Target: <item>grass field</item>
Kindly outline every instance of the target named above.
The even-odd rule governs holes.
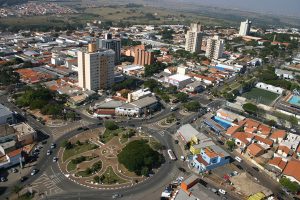
[[[69,158],[75,155],[91,150],[95,148],[96,147],[98,147],[95,144],[85,143],[81,145],[76,145],[76,146],[70,149],[65,149],[63,155],[63,161],[65,161]]]
[[[95,20],[101,20],[102,22],[109,21],[113,22],[115,24],[119,23],[134,24],[188,24],[194,21],[201,21],[202,24],[209,25],[215,25],[228,24],[231,22],[225,20],[208,17],[194,13],[182,12],[169,9],[161,8],[157,8],[149,6],[141,7],[137,7],[115,6],[108,6],[93,7],[89,8],[79,8],[79,13],[73,14],[56,15],[34,16],[11,17],[1,18],[0,27],[14,27],[24,29],[29,28],[33,29],[42,27],[46,28],[45,26],[49,27],[53,27],[61,28],[67,25],[76,26],[84,25],[88,22]]]
[[[279,95],[275,93],[265,90],[257,88],[253,88],[250,92],[247,92],[242,95],[244,97],[250,100],[254,100],[258,103],[261,103],[266,105],[270,105]]]

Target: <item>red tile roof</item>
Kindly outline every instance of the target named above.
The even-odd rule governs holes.
[[[12,157],[14,157],[20,154],[21,154],[22,150],[22,148],[18,149],[17,149],[7,154],[7,156],[11,158]]]
[[[256,156],[258,155],[264,151],[264,148],[260,145],[256,143],[254,143],[250,144],[247,148],[247,150],[252,156]]]
[[[226,132],[227,135],[231,135],[238,131],[238,129],[242,126],[232,126],[228,128]]]
[[[271,139],[274,139],[283,138],[281,139],[285,138],[286,134],[287,134],[285,130],[280,130],[276,129],[278,130],[273,131],[271,135],[270,136]]]
[[[270,146],[272,146],[273,145],[273,141],[269,139],[261,137],[256,135],[255,137],[254,135],[254,139]]]
[[[250,141],[254,136],[253,134],[244,132],[237,132],[233,134],[232,137],[233,138],[237,139],[244,143],[244,144],[248,144]]]
[[[271,131],[271,127],[268,126],[264,124],[260,124],[258,128],[258,132],[259,130],[263,135],[267,135],[268,136],[269,135]]]
[[[286,146],[279,146],[277,150],[277,151],[280,150],[287,154],[289,154],[290,150],[291,149]]]
[[[200,163],[201,163],[206,166],[208,166],[208,163],[200,156],[202,155],[198,155],[196,160]]]
[[[291,176],[293,177],[300,182],[300,161],[296,160],[290,160],[287,164],[283,172],[283,174],[287,176]]]
[[[283,161],[282,158],[278,157],[274,157],[273,159],[269,160],[268,164],[276,166],[282,170],[284,169],[287,163],[288,162]]]

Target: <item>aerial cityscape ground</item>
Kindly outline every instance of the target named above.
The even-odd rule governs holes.
[[[62,199],[187,200],[242,200],[277,200],[300,199],[300,35],[299,22],[296,17],[287,16],[277,23],[271,23],[280,16],[271,17],[260,13],[248,19],[227,8],[218,17],[213,14],[220,8],[197,14],[198,8],[190,8],[198,4],[174,1],[174,5],[166,6],[169,0],[165,0],[160,3],[145,3],[120,1],[32,1],[22,0],[4,1],[0,2],[0,199],[19,200]]]

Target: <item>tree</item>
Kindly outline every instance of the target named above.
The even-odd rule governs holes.
[[[266,123],[270,126],[276,126],[277,124],[278,123],[274,120],[270,120]]]
[[[63,147],[66,149],[70,149],[73,148],[73,145],[70,141],[64,140],[61,145]]]
[[[247,103],[243,105],[243,107],[244,111],[248,112],[250,114],[257,114],[258,110],[258,107],[255,105],[251,103]]]
[[[154,168],[156,168],[160,166],[164,161],[164,157],[159,153],[158,152],[153,150],[144,140],[136,140],[127,144],[118,155],[118,161],[122,164],[130,171],[134,172],[138,175],[142,175],[142,168],[147,167],[150,171]]]
[[[293,126],[297,126],[298,124],[298,119],[294,116],[290,116],[288,120],[291,124]]]
[[[191,102],[186,103],[183,105],[185,109],[186,108],[189,112],[194,112],[199,111],[197,110],[201,108],[201,107],[199,102],[195,101],[191,101]]]
[[[189,97],[189,95],[185,93],[181,92],[180,92],[175,95],[177,99],[181,102],[187,102],[187,101]]]
[[[93,178],[94,182],[99,183],[100,183],[101,180],[99,176],[94,176]]]
[[[296,192],[300,191],[300,186],[297,182],[293,182],[289,179],[285,177],[282,177],[279,181],[281,185],[287,189],[291,192],[294,193],[298,193]]]
[[[14,185],[13,190],[13,192],[17,194],[19,198],[19,193],[22,189],[22,187],[18,185]]]
[[[109,130],[115,130],[119,128],[119,126],[113,121],[106,121],[105,124],[105,128]]]
[[[143,167],[141,171],[141,174],[144,176],[148,176],[149,175],[149,171],[148,167]]]
[[[153,92],[155,88],[156,88],[160,85],[159,84],[156,80],[152,79],[148,79],[148,80],[144,82],[144,86],[145,88],[149,88],[151,92],[152,91]]]
[[[232,151],[233,151],[236,146],[235,142],[233,140],[229,140],[225,143],[227,144],[229,150]]]

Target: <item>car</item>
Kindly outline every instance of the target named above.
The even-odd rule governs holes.
[[[243,167],[239,165],[236,165],[237,168],[241,170],[243,170]]]
[[[259,172],[260,171],[258,167],[252,167],[255,171]]]
[[[237,156],[236,155],[235,160],[241,163],[242,161],[243,160],[239,157]]]
[[[217,140],[217,141],[220,145],[224,145],[224,142],[220,140]]]
[[[12,168],[12,172],[15,173],[19,172],[18,171],[16,168]]]
[[[226,191],[222,189],[219,189],[218,192],[224,195],[226,194]]]
[[[182,172],[186,172],[186,170],[184,168],[180,167],[178,167],[178,170]]]
[[[83,127],[79,127],[78,126],[77,131],[83,130]]]
[[[0,178],[1,182],[4,182],[8,180],[4,177],[2,177]]]
[[[31,173],[31,176],[33,176],[38,173],[38,169],[33,169]]]
[[[85,131],[90,129],[88,127],[84,127],[83,130]]]
[[[181,124],[178,120],[176,123],[176,125],[180,125]]]
[[[48,156],[51,155],[51,150],[47,150],[47,154]]]
[[[211,190],[213,193],[217,193],[217,189],[213,188],[211,188]]]
[[[58,157],[53,157],[53,162],[57,162],[58,161]]]
[[[114,199],[123,197],[122,196],[122,195],[117,193],[115,194],[113,194],[112,197]]]
[[[20,178],[20,182],[23,182],[27,180],[29,178],[25,176],[23,176]]]
[[[54,149],[56,146],[55,142],[54,144],[53,142],[50,147],[52,149]]]
[[[178,144],[180,142],[177,140],[175,140],[175,144]]]

